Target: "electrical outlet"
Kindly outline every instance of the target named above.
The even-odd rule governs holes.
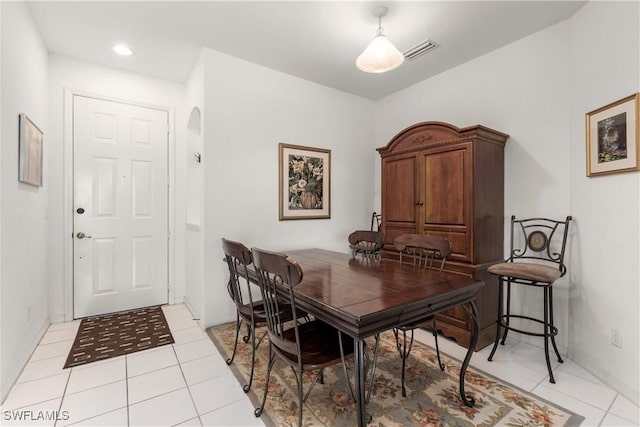
[[[617,346],[615,347],[621,348],[622,346],[621,332],[617,329],[612,329],[611,337],[611,341],[612,345]]]

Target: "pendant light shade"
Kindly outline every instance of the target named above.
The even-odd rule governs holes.
[[[379,25],[376,37],[367,47],[361,55],[356,59],[356,65],[360,70],[371,73],[383,73],[394,69],[400,66],[404,61],[404,55],[385,37],[381,23],[381,18],[387,14],[388,10],[385,6],[377,7],[373,12],[374,16],[378,17],[379,21]]]

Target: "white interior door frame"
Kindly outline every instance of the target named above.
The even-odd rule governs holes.
[[[64,253],[64,321],[73,321],[73,277],[74,273],[73,262],[73,223],[74,219],[73,212],[74,182],[73,171],[73,119],[74,115],[73,104],[74,96],[81,96],[160,110],[167,112],[169,122],[168,149],[168,169],[169,179],[168,202],[168,225],[169,229],[168,258],[168,297],[169,303],[175,303],[175,172],[175,109],[171,107],[161,106],[116,98],[66,88],[64,89],[63,158],[64,197],[63,231],[64,235],[63,249]]]

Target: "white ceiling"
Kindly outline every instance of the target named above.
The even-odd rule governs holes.
[[[395,92],[572,16],[585,3],[580,1],[456,1],[386,2],[234,1],[203,1],[187,2],[143,1],[68,2],[46,1],[27,3],[49,51],[172,81],[185,82],[203,46],[333,88],[375,100]],[[387,36],[402,52],[428,38],[438,44],[438,48],[413,61],[406,61],[400,68],[384,74],[368,74],[356,69],[355,59],[375,36],[378,21],[372,14],[373,7],[386,4],[390,11],[382,23]],[[127,43],[135,53],[129,57],[120,57],[110,50],[117,41]]]

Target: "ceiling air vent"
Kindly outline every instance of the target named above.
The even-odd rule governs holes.
[[[403,53],[406,59],[413,60],[434,49],[439,46],[437,44],[427,39],[427,40],[409,49]]]

